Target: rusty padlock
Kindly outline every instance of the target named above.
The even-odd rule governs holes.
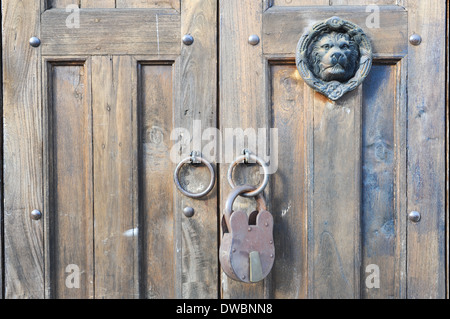
[[[246,185],[235,187],[230,194],[226,202],[224,213],[222,219],[222,239],[219,254],[219,258],[223,271],[231,278],[235,280],[247,283],[252,283],[261,281],[269,274],[273,266],[275,255],[275,250],[273,238],[273,216],[267,211],[264,197],[261,193],[256,197],[257,203],[257,210],[253,212],[248,216],[246,212],[242,211],[233,212],[232,207],[235,200],[239,195],[255,190],[254,186]]]

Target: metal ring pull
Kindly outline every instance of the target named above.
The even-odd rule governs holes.
[[[189,197],[194,198],[200,198],[205,196],[211,191],[214,186],[215,182],[215,172],[213,167],[207,160],[200,156],[196,156],[197,152],[192,152],[190,157],[185,158],[179,163],[175,169],[174,174],[174,181],[176,186],[180,192]],[[181,168],[184,164],[197,162],[198,160],[205,165],[209,169],[211,177],[210,183],[206,189],[200,193],[192,193],[183,189],[179,180],[178,175]]]
[[[252,191],[245,193],[239,195],[250,198],[248,197],[255,197],[263,192],[268,183],[269,179],[269,174],[267,164],[260,158],[253,154],[246,152],[245,151],[244,155],[239,156],[234,162],[230,164],[230,166],[228,170],[227,177],[229,184],[232,188],[236,187],[232,179],[233,170],[237,164],[241,162],[245,162],[249,160],[253,161],[259,164],[263,169],[264,173],[264,177],[263,181],[259,187]]]

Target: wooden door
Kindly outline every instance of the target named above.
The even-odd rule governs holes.
[[[0,284],[4,298],[440,298],[446,296],[445,133],[445,1],[393,0],[368,1],[360,0],[57,0],[2,0],[3,146],[3,224]],[[273,270],[264,282],[248,285],[230,280],[221,270],[218,259],[221,230],[219,221],[230,187],[227,181],[228,164],[241,152],[237,146],[231,155],[225,147],[228,129],[258,132],[258,148],[253,148],[247,136],[242,146],[265,158],[269,151],[276,166],[264,195],[275,220],[274,237],[277,252]],[[314,91],[301,79],[295,64],[295,50],[300,37],[308,26],[335,15],[360,25],[371,41],[375,59],[369,76],[361,86],[335,102]],[[224,147],[211,159],[219,174],[215,189],[203,199],[189,199],[176,190],[172,175],[177,162],[194,150],[201,151],[212,143]],[[198,193],[210,180],[206,167],[186,165],[180,175],[184,188]],[[240,165],[234,172],[236,184],[258,184],[261,179],[257,165]],[[239,197],[234,206],[251,211],[256,201]],[[416,47],[408,42],[411,34],[420,34],[423,42]],[[410,222],[408,213],[418,211],[422,217],[419,223]],[[191,219],[182,214],[184,207],[194,207],[195,213]],[[379,271],[379,288],[371,286],[376,266]],[[41,39],[40,47],[30,47],[29,38],[35,36]],[[43,217],[37,221],[29,217],[32,210],[39,210]],[[181,37],[191,34],[195,43],[186,46]],[[261,42],[249,44],[249,35],[257,35]]]
[[[445,261],[445,42],[445,1],[384,0],[380,1],[297,0],[244,1],[236,0],[219,1],[220,25],[220,96],[219,111],[221,128],[278,128],[278,139],[270,144],[278,147],[278,169],[272,176],[266,192],[270,209],[275,219],[276,260],[270,276],[264,283],[253,285],[240,284],[223,277],[222,293],[224,298],[442,298],[446,296]],[[363,85],[334,102],[307,86],[300,76],[295,64],[296,46],[306,27],[334,16],[348,20],[360,26],[372,42],[374,57],[372,70]],[[230,189],[226,179],[227,166],[221,166],[221,205]],[[372,279],[374,265],[379,268],[379,289],[365,284]],[[410,222],[407,215],[412,211],[419,211],[423,217],[419,223]],[[423,38],[419,47],[409,44],[409,36],[415,33]],[[257,184],[260,176],[249,171],[247,182]],[[250,35],[260,36],[259,45],[250,45],[248,41]]]
[[[169,157],[173,143],[179,145],[178,155],[189,154],[192,141],[183,136],[173,136],[174,129],[180,127],[190,131],[194,120],[201,120],[204,126],[216,127],[216,1],[64,0],[2,1],[3,26],[4,129],[4,246],[5,298],[217,298],[218,265],[216,261],[217,244],[206,239],[217,237],[217,210],[215,190],[204,200],[193,202],[176,191],[172,176],[176,163]],[[184,175],[193,174],[194,178],[183,180],[187,189],[196,190],[209,178],[207,170],[201,167],[192,172],[188,166]],[[196,218],[181,219],[184,206],[195,206]],[[185,46],[180,39],[186,34],[193,36],[196,45]],[[30,212],[36,209],[42,211],[43,219],[36,221],[30,219]],[[28,42],[33,35],[40,38],[41,46],[33,49]]]

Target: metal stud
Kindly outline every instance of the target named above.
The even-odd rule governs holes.
[[[194,40],[194,38],[189,34],[187,34],[183,36],[182,41],[185,45],[189,45],[188,46],[193,44]]]
[[[31,37],[29,41],[30,45],[33,47],[39,47],[41,43],[40,39],[36,37]]]
[[[190,207],[185,207],[183,210],[184,215],[189,218],[193,217],[195,213],[195,212],[194,208]]]
[[[421,44],[422,40],[421,36],[417,34],[414,34],[410,36],[409,40],[411,44],[417,46]]]
[[[416,211],[413,211],[409,213],[409,217],[408,215],[410,221],[416,223],[420,221],[421,219],[421,215],[420,213]]]
[[[254,46],[258,44],[259,44],[260,40],[259,36],[257,35],[250,35],[248,39],[248,43]]]
[[[38,210],[34,210],[30,213],[31,219],[36,220],[40,220],[42,217],[42,213]]]

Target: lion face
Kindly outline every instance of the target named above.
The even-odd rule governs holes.
[[[330,33],[325,33],[319,37],[317,39],[312,45],[312,51],[310,55],[310,67],[316,76],[317,77],[325,81],[334,81],[345,82],[354,76],[357,69],[358,69],[359,51],[358,45],[347,34],[334,31]]]

